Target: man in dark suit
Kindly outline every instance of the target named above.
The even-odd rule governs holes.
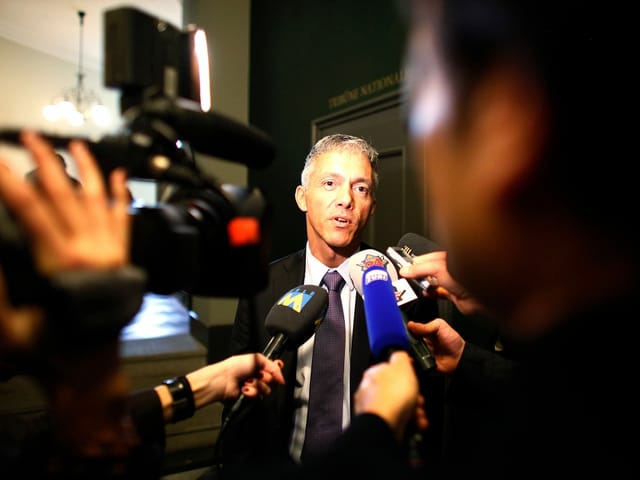
[[[299,209],[305,213],[307,240],[305,248],[274,261],[270,265],[268,286],[255,297],[240,299],[232,332],[229,354],[262,351],[272,336],[265,328],[265,318],[273,305],[290,289],[303,284],[320,285],[327,270],[337,270],[345,281],[341,296],[346,338],[344,369],[336,368],[332,372],[343,386],[342,415],[342,429],[349,425],[353,411],[352,400],[364,372],[373,362],[370,352],[363,302],[349,275],[349,258],[358,251],[371,248],[362,242],[363,232],[376,207],[377,167],[378,153],[369,143],[360,138],[343,134],[333,134],[320,139],[308,153],[301,176],[301,184],[296,188],[295,197]],[[271,395],[228,423],[218,439],[222,464],[252,464],[300,462],[308,446],[306,439],[314,345],[316,334],[296,350],[288,351],[283,354],[285,386],[277,388]],[[433,319],[437,314],[437,302],[426,298],[419,307],[423,318]],[[223,423],[228,413],[227,407],[222,414]],[[327,324],[326,318],[320,329]]]
[[[240,299],[232,332],[229,353],[262,351],[271,337],[264,326],[265,317],[273,305],[290,289],[303,284],[319,285],[327,270],[337,270],[346,282],[341,295],[346,328],[347,348],[344,388],[343,426],[348,425],[351,412],[350,399],[361,379],[363,372],[371,363],[367,332],[362,301],[349,277],[348,258],[359,250],[371,247],[362,244],[362,234],[376,207],[375,193],[378,181],[377,164],[378,152],[364,139],[337,133],[323,138],[316,143],[307,156],[301,176],[301,184],[296,188],[295,197],[298,206],[306,217],[307,245],[302,249],[270,263],[268,286],[255,297]],[[286,385],[276,390],[270,398],[255,405],[247,415],[234,418],[220,439],[223,463],[252,463],[300,460],[304,440],[313,347],[313,337],[296,351],[286,351],[283,356]],[[341,377],[344,372],[334,372]],[[223,420],[228,412],[224,409]]]

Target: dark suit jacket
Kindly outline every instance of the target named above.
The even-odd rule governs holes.
[[[226,426],[218,445],[223,463],[261,463],[275,461],[289,461],[288,448],[294,420],[294,391],[297,362],[296,350],[285,352],[281,357],[284,363],[285,386],[276,386],[268,397],[259,401],[253,401],[250,407]],[[263,351],[271,337],[264,327],[265,317],[277,300],[290,289],[304,283],[305,269],[305,248],[270,263],[268,286],[255,297],[240,299],[230,341],[230,354]],[[374,362],[371,355],[362,298],[358,295],[356,301],[352,339],[352,352],[350,362],[350,383],[352,396],[360,383],[364,370]],[[427,320],[437,316],[438,309],[436,301],[425,301],[417,302],[421,307],[414,309],[419,318]],[[440,399],[434,387],[429,385],[429,399]],[[229,406],[223,409],[222,419],[226,418]],[[363,244],[361,249],[370,249],[369,245]],[[434,413],[434,425],[438,421]]]
[[[282,356],[286,386],[276,386],[268,397],[260,401],[254,401],[248,411],[230,422],[220,441],[224,462],[262,462],[266,460],[288,460],[288,445],[293,427],[294,414],[293,395],[297,362],[296,350],[286,350]],[[305,267],[305,248],[271,263],[269,267],[269,279],[267,287],[254,297],[240,299],[232,331],[229,354],[263,351],[272,335],[265,329],[264,321],[269,310],[282,295],[292,288],[304,283]],[[351,375],[351,391],[352,395],[357,387],[366,368],[372,364],[362,298],[357,296],[354,317],[352,344],[352,353],[350,361]],[[222,415],[224,420],[229,409],[225,408]],[[370,248],[364,244],[362,248]]]

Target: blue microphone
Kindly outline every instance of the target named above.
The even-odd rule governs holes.
[[[397,304],[392,281],[386,268],[378,265],[373,265],[366,269],[362,276],[362,293],[369,339],[370,350],[377,361],[387,360],[393,351],[398,350],[409,351],[410,346],[408,333],[400,309]]]
[[[369,338],[370,349],[376,361],[386,361],[395,350],[410,351],[410,346],[415,347],[409,338],[409,333],[405,324],[401,310],[396,301],[392,280],[385,266],[375,265],[367,268],[362,275],[362,293]],[[422,443],[421,433],[410,428],[408,434],[407,442],[412,467],[419,468],[423,463],[420,444]],[[413,349],[414,356],[417,351]],[[421,339],[415,339],[422,343]]]

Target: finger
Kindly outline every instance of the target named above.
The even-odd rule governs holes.
[[[438,318],[425,323],[410,321],[407,324],[407,326],[412,333],[421,337],[433,334],[437,331],[439,327],[439,323]]]
[[[75,160],[82,179],[82,195],[85,200],[83,206],[89,214],[89,218],[91,218],[94,225],[104,225],[108,224],[107,218],[108,214],[107,203],[108,201],[103,177],[92,155],[84,143],[80,141],[71,141],[69,148]],[[77,216],[78,222],[76,226],[83,229],[86,224],[81,216]]]
[[[271,388],[268,383],[261,381],[257,381],[257,386],[258,390],[262,396],[266,396],[271,394]]]
[[[33,131],[25,130],[21,135],[21,140],[23,144],[31,154],[33,160],[40,172],[39,178],[43,187],[47,184],[49,190],[51,188],[58,189],[65,189],[69,191],[73,191],[73,186],[64,167],[59,161],[53,148],[42,136]]]
[[[275,382],[283,385],[285,384],[285,380],[280,367],[276,368],[272,368],[264,369],[264,373],[268,375],[268,381],[266,376],[262,379],[269,382],[267,383],[271,383]]]
[[[449,292],[446,288],[439,286],[435,288],[435,290],[436,294],[441,298],[448,298],[451,296],[451,292]]]
[[[247,397],[254,397],[256,396],[258,392],[256,388],[248,385],[244,385],[241,390],[243,395]]]
[[[74,218],[78,204],[75,193],[75,188],[71,182],[67,173],[63,166],[59,161],[51,145],[37,133],[32,131],[26,131],[21,135],[21,139],[25,147],[30,153],[39,170],[39,186],[42,194],[51,201],[64,205],[64,211],[69,213],[63,216],[66,218]]]
[[[260,353],[257,357],[260,370],[257,375],[261,375],[265,372],[269,374],[271,378],[269,380],[270,383],[274,381],[280,384],[284,384],[285,380],[282,373],[282,369],[284,364],[281,359],[277,359],[273,361],[269,360]]]
[[[391,355],[389,360],[390,362],[395,364],[402,363],[406,363],[411,364],[412,360],[407,351],[396,351]]]
[[[64,242],[57,227],[58,223],[58,215],[47,200],[43,198],[43,193],[39,191],[30,183],[19,177],[3,163],[0,169],[0,196],[6,208],[11,211],[24,230],[31,234],[31,238],[38,239],[45,239],[58,247]]]
[[[129,210],[131,200],[129,189],[126,182],[127,180],[125,169],[116,169],[111,173],[110,180],[110,186],[112,193],[112,231],[120,232],[119,240],[125,246],[126,261],[129,260],[130,245],[132,240],[131,237],[131,223],[132,219]]]
[[[75,160],[82,180],[83,190],[105,197],[104,177],[101,172],[94,157],[84,142],[78,140],[74,140],[69,144],[69,149]]]

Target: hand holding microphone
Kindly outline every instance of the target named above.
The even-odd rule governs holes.
[[[300,285],[286,292],[271,308],[265,320],[265,327],[272,336],[262,353],[267,359],[271,360],[279,358],[285,349],[292,350],[297,348],[310,338],[320,325],[324,318],[328,303],[328,294],[323,288],[315,285]],[[219,433],[219,439],[230,420],[236,416],[246,401],[246,396],[242,393],[236,401],[225,418]]]
[[[447,253],[431,240],[414,233],[407,233],[399,240],[398,247],[409,254],[411,258],[407,265],[399,269],[400,276],[413,280],[425,280],[430,287],[424,290],[426,296],[434,296],[446,299],[454,303],[460,312],[466,315],[479,314],[490,316],[483,306],[461,285],[451,276],[447,268]]]
[[[378,296],[374,293],[370,294],[369,302],[369,309],[371,313],[367,312],[367,302],[365,298],[365,312],[370,339],[372,334],[369,317],[370,313],[374,318],[374,325],[384,325],[385,318],[382,314],[389,314],[389,321],[397,324],[397,318],[401,319],[401,326],[406,330],[406,318],[398,306],[407,303],[408,291],[413,294],[413,300],[418,298],[406,282],[402,283],[398,278],[397,273],[390,260],[382,253],[373,249],[367,249],[354,254],[349,261],[349,272],[355,287],[359,294],[364,298],[366,297],[364,289],[363,274],[371,268],[377,266],[385,270],[389,280],[389,286],[385,290],[391,289],[392,298],[393,306],[387,301],[380,310],[370,302],[377,302],[373,297]],[[408,349],[412,355],[417,366],[424,371],[429,371],[435,368],[435,357],[422,339],[407,331]],[[372,286],[373,290],[380,287]]]
[[[375,413],[385,420],[394,430],[400,443],[405,437],[406,428],[412,418],[416,419],[416,427],[422,429],[426,427],[426,414],[423,407],[424,400],[420,394],[419,383],[407,354],[410,350],[416,356],[402,313],[398,307],[390,274],[384,266],[374,264],[368,267],[362,275],[361,283],[370,348],[375,359],[381,363],[369,369],[365,374],[356,394],[356,412]],[[409,438],[410,458],[413,463],[420,458],[417,447],[420,440],[420,434],[414,430]]]
[[[428,421],[424,407],[424,401],[419,391],[419,385],[410,356],[406,352],[397,351],[392,353],[387,362],[379,363],[366,370],[354,397],[354,410],[356,414],[374,414],[382,418],[393,429],[400,444],[406,437],[406,429],[412,420],[419,431],[427,428]]]
[[[403,268],[412,266],[417,256],[433,252],[444,253],[440,246],[431,240],[414,233],[408,233],[403,235],[396,246],[391,246],[387,248],[387,253],[390,257],[398,271],[406,272]],[[426,297],[438,288],[436,277],[432,275],[426,275],[421,277],[410,275],[402,275],[403,278],[407,278],[409,282],[416,292]]]

